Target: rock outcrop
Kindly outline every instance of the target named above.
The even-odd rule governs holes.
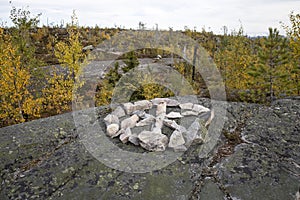
[[[227,114],[223,116],[226,120],[218,144],[205,156],[200,156],[208,142],[201,145],[192,145],[173,162],[158,170],[147,173],[129,173],[110,168],[99,161],[88,151],[82,142],[83,138],[78,138],[78,130],[86,128],[76,126],[72,113],[65,114],[43,119],[37,120],[0,129],[0,199],[118,199],[122,200],[129,199],[178,199],[182,200],[193,199],[240,199],[244,200],[265,199],[275,200],[279,199],[294,200],[299,196],[300,176],[300,98],[279,100],[268,106],[239,103],[228,103]],[[105,117],[109,114],[117,115],[119,119],[125,116],[121,109],[110,114],[108,107],[94,108],[90,114],[78,112],[80,119],[86,119],[89,124],[102,126],[105,131]],[[184,132],[184,127],[170,119],[163,121],[163,133],[167,125],[177,130],[168,143],[163,137],[157,137],[163,145],[181,147],[182,135],[186,142],[187,136],[178,132]],[[134,145],[124,145],[121,141],[103,135],[112,143],[125,151],[143,155],[163,155],[162,152],[148,152]],[[151,127],[139,127],[135,126],[128,135],[128,141],[140,140],[149,140],[146,133],[140,136],[136,135],[143,130],[150,131]],[[211,101],[207,99],[199,99],[199,104],[207,108],[211,108]],[[167,102],[167,106],[171,104],[177,107],[176,102]],[[191,107],[186,107],[188,111],[192,111]],[[192,133],[191,137],[198,137]],[[211,126],[215,125],[212,120]],[[139,117],[144,113],[139,113]],[[116,161],[112,158],[111,162]]]

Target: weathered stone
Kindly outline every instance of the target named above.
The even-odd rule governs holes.
[[[160,129],[162,128],[164,123],[163,122],[164,119],[161,115],[155,118],[155,122],[154,127]]]
[[[170,119],[182,118],[183,116],[178,112],[171,112],[167,114],[166,117]]]
[[[138,138],[138,134],[133,134],[129,136],[128,141],[137,146],[140,145],[140,140]]]
[[[146,112],[143,110],[137,110],[131,113],[134,114],[138,115],[139,118],[146,118]]]
[[[184,134],[183,132],[183,134],[185,138],[186,142],[185,144],[189,146],[191,144],[194,142],[197,143],[202,143],[203,141],[203,140],[201,132],[202,130],[200,126],[199,119],[195,119],[195,120],[188,129]]]
[[[174,152],[182,152],[187,151],[187,147],[184,145],[181,145],[173,147]]]
[[[214,117],[214,110],[212,110],[208,113],[210,114],[208,119],[207,120],[205,124],[205,127],[209,126]]]
[[[124,133],[120,135],[120,139],[122,143],[127,143],[130,136],[132,135],[131,130],[132,129],[128,128],[124,131]]]
[[[179,107],[183,110],[192,110],[193,108],[193,103],[182,103],[184,104],[179,104]]]
[[[126,112],[127,115],[128,113],[128,115],[135,111],[135,107],[134,107],[133,103],[127,102],[129,103],[124,103],[123,106]]]
[[[75,125],[72,112],[6,127],[0,129],[1,152],[0,161],[0,180],[1,184],[0,199],[124,199],[124,195],[128,199],[241,199],[245,200],[262,199],[281,199],[294,200],[299,194],[299,160],[300,156],[299,143],[300,117],[299,119],[300,101],[287,99],[274,102],[271,106],[255,104],[230,102],[227,107],[226,120],[222,133],[230,133],[232,127],[236,127],[236,138],[239,139],[240,130],[243,137],[242,143],[235,147],[227,143],[228,135],[218,138],[221,146],[217,146],[205,157],[198,159],[200,146],[191,146],[187,152],[178,158],[179,162],[172,162],[165,167],[157,170],[152,173],[141,173],[134,176],[130,173],[123,172],[124,166],[120,165],[121,171],[108,167],[92,155],[82,143],[82,139],[88,139],[92,137],[79,139],[76,129],[86,130]],[[121,158],[121,163],[133,169],[151,165],[150,171],[154,165],[151,161],[142,159],[131,163],[125,161],[129,158],[125,156],[116,159],[108,157],[108,161],[114,162]],[[85,119],[87,125],[95,124],[95,129],[100,123],[105,130],[104,122],[97,122],[97,117],[104,118],[100,115],[106,112],[106,107],[101,107],[96,118],[93,110],[88,116],[81,113],[79,119]],[[124,149],[141,154],[140,148],[129,145],[123,145]],[[62,127],[67,136],[62,137],[55,137]],[[201,103],[209,106],[210,99],[201,99]],[[95,133],[95,144],[102,136]],[[158,153],[161,159],[165,159],[164,154]],[[234,141],[231,134],[230,143]],[[103,147],[95,145],[95,149]],[[234,151],[227,151],[234,147]],[[128,186],[133,189],[127,190]]]
[[[179,126],[174,120],[164,119],[163,121],[164,125],[168,127],[173,129],[177,129],[178,125]]]
[[[146,118],[140,121],[135,125],[137,126],[145,126],[153,124],[155,121],[155,117],[151,115]]]
[[[130,128],[134,127],[139,119],[140,118],[136,115],[132,115],[131,117],[124,119],[121,123],[121,129],[127,130],[125,129]]]
[[[152,103],[150,101],[146,100],[142,100],[140,101],[134,102],[135,110],[147,110],[152,108]]]
[[[163,102],[166,102],[166,105],[170,107],[174,107],[179,105],[179,102],[178,101],[174,99],[164,98],[154,98],[156,99],[152,99],[151,102],[154,103],[152,104],[157,106],[159,103]]]
[[[185,141],[181,132],[177,130],[175,130],[170,137],[168,147],[172,148],[177,147],[181,145],[185,144]]]
[[[192,110],[193,111],[197,112],[199,114],[204,112],[208,112],[211,110],[203,106],[198,104],[194,104]]]
[[[104,121],[106,125],[107,126],[111,124],[119,124],[119,119],[116,115],[110,114],[108,115],[104,118]]]
[[[120,106],[119,106],[110,114],[117,116],[119,118],[124,117],[126,115],[124,109]]]
[[[107,126],[106,132],[108,136],[112,137],[116,137],[119,130],[119,124],[111,124]]]
[[[136,126],[132,128],[131,129],[132,134],[137,134],[137,135],[141,132],[147,130],[148,131],[152,130],[153,126],[153,123],[152,125],[140,126]]]
[[[168,138],[166,135],[158,133],[151,131],[143,131],[138,135],[138,139],[141,141],[140,144],[143,148],[149,151],[164,151],[166,148],[168,144]]]
[[[163,116],[163,118],[166,114],[166,102],[160,102],[157,106],[156,112],[156,116]]]
[[[184,111],[180,114],[183,116],[197,116],[198,114],[198,112],[192,111],[187,110],[189,111]]]
[[[177,124],[174,120],[164,119],[163,121],[164,125],[170,128],[175,129],[182,132],[186,132],[186,128],[183,126]]]
[[[90,51],[94,49],[93,45],[89,45],[84,47],[81,49],[84,51]]]

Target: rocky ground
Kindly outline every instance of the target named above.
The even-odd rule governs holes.
[[[256,199],[288,199],[295,200],[300,183],[300,98],[278,100],[269,106],[239,103],[228,103],[226,116],[216,116],[225,117],[226,121],[217,145],[206,157],[200,156],[203,150],[202,145],[191,145],[185,153],[181,155],[172,163],[161,169],[144,173],[130,173],[113,169],[94,158],[84,145],[78,134],[78,130],[82,130],[86,127],[78,127],[74,121],[74,112],[7,127],[0,129],[0,181],[1,185],[0,199],[143,199],[147,200],[160,199],[184,200],[189,199],[241,199],[245,200]],[[103,125],[103,118],[110,112],[109,108],[102,107],[89,114],[82,114],[82,118],[88,119],[89,124]],[[129,151],[144,153],[133,145],[127,145],[124,149]],[[199,99],[199,103],[209,108],[211,103],[209,99]],[[121,143],[111,140],[118,146],[123,148]]]

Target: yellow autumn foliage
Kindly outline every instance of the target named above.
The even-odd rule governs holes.
[[[76,20],[77,20],[75,13],[73,13],[72,20],[72,24],[68,27],[67,31],[69,36],[67,41],[62,41],[58,42],[55,46],[55,56],[61,64],[61,66],[65,69],[61,71],[55,69],[52,77],[48,79],[48,87],[43,89],[43,93],[45,100],[45,109],[51,111],[49,110],[59,113],[70,110],[71,106],[72,100],[80,101],[81,97],[76,94],[77,89],[83,86],[84,82],[79,80],[79,77],[82,72],[82,68],[85,60],[85,55],[82,51],[83,46],[81,44],[79,40],[80,33],[79,33],[77,24]]]
[[[29,93],[28,88],[30,81],[30,74],[28,70],[21,67],[20,57],[17,52],[17,49],[13,45],[11,40],[11,36],[4,34],[3,29],[0,29],[0,95],[0,117],[2,125],[6,125],[23,122],[27,120],[27,119],[39,117],[41,106],[41,99],[36,99]]]

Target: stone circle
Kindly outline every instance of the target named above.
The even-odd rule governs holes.
[[[214,115],[210,109],[198,104],[188,103],[181,103],[174,99],[166,98],[156,98],[151,100],[140,100],[140,101],[118,104],[114,110],[104,118],[104,120],[106,127],[106,135],[112,138],[119,137],[120,141],[125,144],[127,143],[131,143],[136,146],[140,146],[149,151],[164,151],[168,148],[172,148],[175,152],[186,151],[187,149],[192,143],[203,144],[205,141],[207,131],[207,127],[211,121]],[[175,122],[186,117],[193,117],[191,125],[189,127],[185,127]],[[172,132],[170,136],[163,131],[165,126],[172,130]],[[138,127],[143,128],[144,130],[137,132],[133,130]]]

